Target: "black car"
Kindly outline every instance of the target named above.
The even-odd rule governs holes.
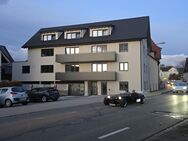
[[[118,106],[124,107],[128,105],[126,104],[133,103],[137,103],[135,102],[142,104],[144,103],[145,99],[144,95],[139,93],[133,92],[135,93],[126,93],[115,95],[109,95],[104,98],[104,103],[105,105],[114,104],[117,106],[120,105]]]
[[[60,96],[59,92],[56,88],[52,87],[41,87],[37,88],[34,88],[30,90],[32,91],[28,92],[29,100],[32,101],[39,101],[46,102],[50,100],[57,101]]]

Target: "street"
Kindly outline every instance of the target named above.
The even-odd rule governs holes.
[[[129,105],[125,108],[116,107],[112,105],[110,106],[104,106],[102,102],[100,102],[82,105],[77,105],[70,107],[58,107],[58,108],[40,111],[15,115],[5,116],[0,116],[0,141],[52,141],[91,141],[102,140],[107,141],[122,140],[133,141],[148,140],[152,140],[158,137],[157,135],[159,135],[171,128],[175,127],[176,124],[180,124],[181,122],[185,122],[188,116],[188,95],[176,94],[167,93],[169,94],[157,95],[159,96],[146,97],[146,104],[133,104]],[[8,112],[9,108],[1,108],[0,111],[6,109]],[[9,110],[13,110],[14,108],[15,112],[18,107],[14,107]],[[45,105],[51,104],[51,101]],[[52,103],[55,104],[60,101]],[[42,103],[36,105],[40,106]]]

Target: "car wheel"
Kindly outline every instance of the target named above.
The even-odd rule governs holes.
[[[109,103],[107,99],[104,99],[104,105],[109,105]]]
[[[125,100],[123,100],[119,102],[121,108],[122,107],[126,107],[127,105],[127,101]]]
[[[145,99],[141,98],[140,104],[144,104],[144,100]]]
[[[41,101],[43,102],[47,102],[47,97],[46,96],[42,96]]]
[[[59,98],[54,98],[53,101],[57,101],[58,99]]]
[[[27,102],[22,102],[22,105],[27,105],[29,103]]]
[[[5,101],[5,106],[7,107],[11,107],[12,105],[12,101],[8,99],[8,100]]]

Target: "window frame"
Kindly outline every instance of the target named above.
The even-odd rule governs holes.
[[[54,49],[52,48],[48,49],[41,49],[41,57],[45,57],[54,56]],[[51,54],[50,51],[50,50],[52,50]],[[46,51],[46,52],[45,53],[45,51]],[[49,52],[48,53],[48,51],[49,51]]]
[[[92,70],[92,72],[107,72],[108,71],[108,64],[107,63],[92,63],[91,66],[92,69],[91,70]],[[104,68],[105,68],[105,71]],[[94,67],[94,66],[96,66]],[[104,67],[104,66],[106,66]],[[96,68],[96,69],[95,68]],[[95,70],[94,69],[95,69]]]
[[[22,66],[22,74],[29,74],[30,72],[30,66],[28,65],[24,66]],[[25,66],[25,70],[24,68]],[[26,67],[27,67],[27,68],[26,69]]]
[[[129,44],[128,43],[119,43],[119,52],[128,52],[128,48]],[[121,45],[125,45],[126,44],[126,46],[123,46],[121,49]]]
[[[65,72],[79,72],[80,68],[80,65],[78,64],[65,64]],[[72,68],[73,68],[73,69],[72,70]]]
[[[127,81],[120,81],[119,84],[119,90],[122,91],[129,91],[129,82]],[[125,85],[127,85],[127,89],[126,86]],[[123,86],[122,87],[122,85],[123,85]],[[126,88],[126,89],[125,90],[125,88]]]
[[[119,62],[119,71],[129,71],[129,63],[127,62]],[[122,66],[120,65],[123,65],[123,69],[121,69]],[[127,65],[126,66],[126,64],[127,64]],[[127,69],[126,70],[126,68],[127,68]]]
[[[42,40],[45,41],[51,41],[56,40],[56,34],[54,33],[50,34],[46,34],[42,35]]]
[[[81,32],[70,32],[66,33],[66,39],[77,39],[81,38]]]
[[[107,45],[105,44],[101,45],[92,45],[91,48],[91,52],[94,53],[98,53],[107,52]],[[100,49],[100,50],[99,51],[99,49]]]
[[[79,54],[79,47],[65,47],[65,54],[69,55],[72,54]],[[67,51],[68,50],[70,51]],[[72,53],[72,51],[73,51],[73,52]]]
[[[40,69],[40,73],[53,73],[54,71],[54,65],[41,65]],[[52,68],[47,68],[47,67],[51,67]],[[46,67],[46,68],[45,69],[45,67]],[[51,69],[53,70],[50,70]]]

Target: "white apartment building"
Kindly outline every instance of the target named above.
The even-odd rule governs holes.
[[[23,62],[15,62],[13,65],[13,80],[17,80],[22,81],[26,86],[33,87],[44,85],[54,85],[66,95],[96,95],[117,94],[121,92],[135,90],[140,92],[158,90],[159,78],[159,60],[156,59],[151,46],[149,17],[140,17],[138,18],[126,19],[93,23],[47,28],[40,29],[32,38],[23,45],[23,48],[28,48],[28,60]]]

